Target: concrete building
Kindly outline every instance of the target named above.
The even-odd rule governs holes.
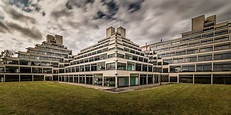
[[[1,82],[22,81],[42,81],[46,80],[51,81],[58,81],[58,74],[60,73],[64,73],[64,67],[69,65],[69,63],[73,56],[72,55],[72,51],[68,49],[63,45],[62,36],[56,35],[47,35],[46,38],[46,42],[45,40],[42,44],[38,44],[34,46],[36,47],[29,47],[26,52],[19,51],[18,53],[18,57],[9,57],[2,59],[0,59],[0,80]]]
[[[188,83],[195,83],[218,84],[231,84],[231,23],[227,21],[227,22],[216,23],[216,15],[210,16],[206,18],[203,14],[202,16],[196,17],[192,19],[192,31],[182,33],[182,37],[181,38],[164,41],[161,41],[156,43],[148,44],[142,47],[142,49],[149,58],[152,63],[157,66],[162,67],[161,73],[162,79],[165,79],[165,81],[174,82],[181,83],[179,82]]]
[[[148,57],[146,57],[139,46],[131,41],[131,40],[126,38],[126,30],[122,27],[117,28],[117,31],[114,27],[110,27],[106,29],[106,38],[101,40],[96,44],[92,46],[86,48],[80,51],[77,56],[74,57],[74,60],[71,61],[69,66],[65,67],[65,73],[59,74],[59,81],[78,83],[86,84],[103,86],[120,87],[125,87],[143,85],[151,84],[160,82],[158,80],[159,72],[155,72],[153,69],[153,64],[148,62]]]
[[[63,40],[62,36],[56,35],[47,35],[46,40],[42,44],[38,44],[33,47],[27,48],[27,52],[18,51],[18,57],[11,57],[0,59],[0,82],[21,81],[44,81],[42,80],[59,81],[95,85],[101,86],[122,87],[145,85],[163,82],[188,83],[224,84],[231,84],[231,23],[227,21],[227,22],[216,23],[216,15],[206,17],[203,15],[192,19],[192,26],[191,31],[182,33],[182,37],[165,41],[161,40],[160,42],[145,45],[141,47],[126,37],[126,30],[122,27],[118,27],[116,30],[113,26],[106,29],[106,37],[100,40],[96,44],[81,50],[76,56],[72,56],[72,51],[67,49],[63,44]]]

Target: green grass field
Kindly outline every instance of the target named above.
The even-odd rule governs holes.
[[[116,94],[114,94],[94,89],[87,88],[79,86],[48,82],[14,82],[9,83],[0,83],[0,114],[231,114],[231,85],[204,85],[182,84],[174,84],[151,88],[128,92]]]

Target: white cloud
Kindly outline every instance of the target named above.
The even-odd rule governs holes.
[[[70,10],[66,7],[68,0],[31,0],[29,3],[38,5],[40,9],[39,11],[30,5],[27,7],[33,11],[27,12],[21,9],[25,6],[19,4],[17,5],[9,5],[7,1],[0,1],[0,16],[4,17],[4,19],[1,18],[0,21],[7,26],[8,23],[14,23],[19,25],[23,28],[28,28],[26,29],[35,28],[30,30],[31,33],[35,33],[36,28],[42,35],[42,39],[37,39],[33,38],[20,31],[12,31],[12,33],[7,32],[3,33],[0,33],[0,44],[1,49],[6,49],[25,50],[26,47],[41,43],[47,34],[58,34],[64,36],[64,45],[73,50],[74,54],[78,53],[82,49],[94,44],[99,40],[105,37],[105,29],[110,26],[118,27],[121,21],[127,32],[127,37],[136,43],[142,45],[146,43],[152,43],[158,41],[161,39],[166,40],[180,37],[183,32],[190,30],[191,22],[191,18],[204,14],[207,16],[217,14],[217,21],[226,21],[231,19],[231,16],[229,12],[231,9],[229,0],[203,0],[199,1],[183,0],[176,0],[172,1],[166,0],[144,0],[138,0],[118,1],[108,0],[104,3],[99,0],[94,0],[87,3],[86,1],[78,0],[70,0],[71,5]],[[11,17],[16,14],[7,13],[6,9],[10,9],[19,13],[22,17],[18,20]],[[100,10],[103,14],[101,19],[94,18]],[[111,9],[118,9],[115,15],[111,14]],[[34,19],[37,23],[30,23]],[[11,31],[13,27],[8,26]],[[135,2],[140,3],[134,5]],[[12,44],[11,48],[8,44]],[[132,9],[127,9],[132,6]],[[0,32],[1,32],[1,24],[0,26]]]

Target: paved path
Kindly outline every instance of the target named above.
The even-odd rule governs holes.
[[[165,85],[170,84],[172,83],[166,82],[162,82],[161,85],[159,83],[144,85],[137,86],[127,87],[118,88],[102,86],[92,85],[83,84],[68,82],[59,82],[57,83],[62,83],[66,84],[75,85],[82,86],[95,89],[101,90],[112,93],[118,93],[132,91],[139,90],[141,89],[154,87]]]

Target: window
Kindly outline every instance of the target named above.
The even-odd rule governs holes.
[[[19,72],[19,68],[16,66],[6,66],[6,68],[5,68],[7,73],[18,73]],[[27,73],[23,71],[22,71],[23,73]],[[31,71],[28,72],[29,74],[30,72]],[[23,68],[22,66],[21,68]]]
[[[215,33],[216,36],[219,35],[227,34],[228,32],[228,30],[226,28],[225,30],[217,31]]]
[[[197,64],[196,66],[196,70],[197,72],[201,72],[212,71],[212,64],[210,63],[204,63],[202,64]]]
[[[142,71],[147,71],[147,65],[143,64]]]
[[[181,66],[170,66],[170,72],[172,73],[176,73],[181,72]]]
[[[131,71],[135,70],[135,63],[131,62],[127,62],[127,70]]]
[[[214,41],[215,43],[219,42],[228,41],[229,40],[229,36],[223,36],[215,38],[214,37]]]
[[[52,73],[52,68],[43,68],[43,73]],[[20,71],[21,73],[21,69],[20,67]],[[28,69],[28,71],[29,71],[29,70]]]
[[[136,63],[136,68],[135,66],[136,71],[141,71],[141,64]]]
[[[97,66],[98,70],[105,70],[105,62],[100,62],[97,64],[98,68]]]
[[[133,56],[129,54],[125,54],[125,59],[130,59],[131,61],[133,57],[131,57]]]
[[[189,49],[188,51],[187,49],[187,54],[193,54],[198,52],[198,49]]]
[[[172,59],[164,59],[163,61],[163,65],[173,64],[172,63]]]
[[[126,63],[122,63],[118,62],[117,65],[117,69],[120,70],[126,70]]]
[[[186,53],[185,49],[184,51],[180,51],[176,52],[176,55],[182,55],[186,54]]]
[[[84,72],[84,65],[83,65],[81,66],[80,67],[80,72]]]
[[[183,62],[183,58],[174,58],[173,61],[173,63],[182,63]]]
[[[194,72],[195,70],[195,65],[183,65],[182,68],[182,72]]]
[[[75,68],[77,73],[78,72],[80,71],[79,66],[76,66]]]
[[[111,63],[107,63],[106,65],[106,69],[109,70],[115,70],[115,62]]]
[[[228,43],[224,44],[221,44],[214,46],[214,50],[217,51],[218,50],[222,50],[229,49],[230,48],[230,44]]]
[[[150,65],[148,65],[148,72],[152,72],[152,66]]]
[[[95,63],[96,64],[91,64],[91,71],[97,71],[97,64]]]
[[[212,49],[212,46],[208,47],[204,47],[200,48],[200,52],[207,52],[212,51],[213,47]]]
[[[138,57],[136,56],[132,56],[132,60],[135,60],[136,61]]]
[[[86,65],[85,66],[85,71],[90,71],[90,64]]]
[[[195,56],[191,56],[193,57],[185,57],[185,62],[196,62],[197,61],[197,57]]]
[[[206,54],[204,55],[199,55],[198,57],[198,61],[211,61],[212,59],[212,54]]]
[[[214,71],[217,71],[215,72],[220,71],[231,71],[231,62],[225,62],[221,63],[222,62],[218,63],[214,63]]]
[[[142,61],[143,63],[143,58],[141,57],[139,57],[139,61]]]
[[[214,60],[220,60],[227,59],[231,59],[231,52],[222,52],[218,53],[215,53],[214,56]]]
[[[124,55],[119,53],[117,53],[117,57],[122,58],[124,58]]]
[[[0,67],[0,73],[4,73],[4,67]]]
[[[107,58],[107,54],[103,54],[99,56],[100,60],[105,59]]]

